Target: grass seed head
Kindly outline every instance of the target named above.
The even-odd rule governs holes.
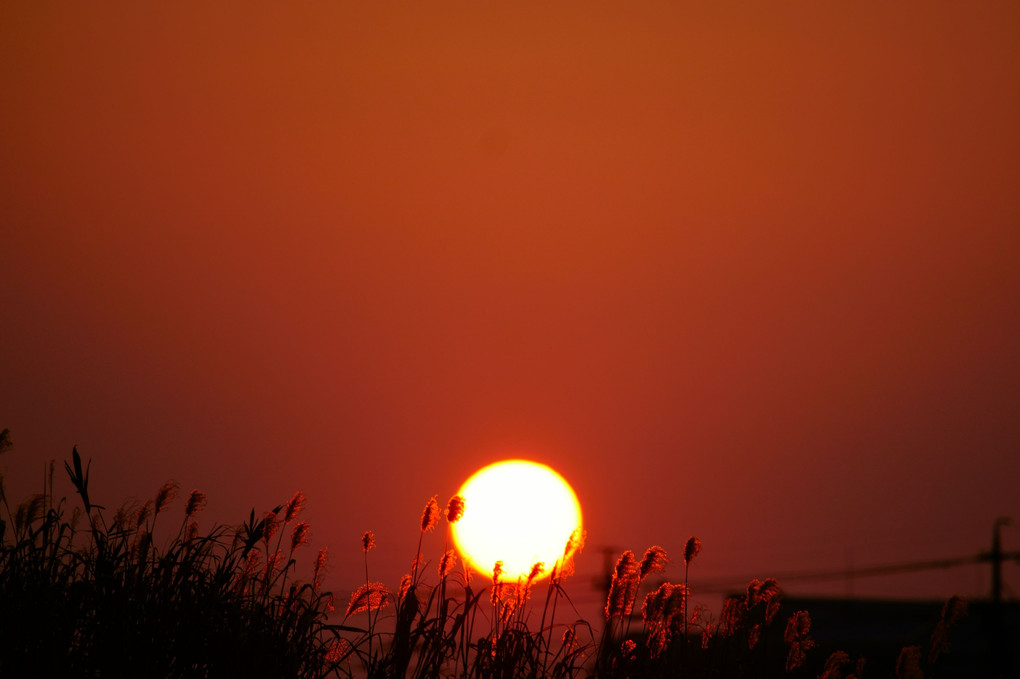
[[[672,591],[673,585],[667,582],[662,584],[655,590],[646,595],[641,610],[643,620],[646,626],[652,626],[658,623],[662,619],[665,603]]]
[[[843,674],[842,667],[850,662],[850,657],[845,651],[838,650],[830,654],[825,663],[822,674],[819,675],[819,679],[842,679]]]
[[[276,510],[268,512],[265,516],[263,522],[262,539],[267,545],[272,538],[279,526],[280,520],[279,522],[278,512]]]
[[[168,481],[161,486],[157,493],[154,502],[154,514],[158,514],[172,501],[176,498],[178,491],[178,483],[175,481]]]
[[[370,582],[362,585],[352,593],[351,599],[347,609],[345,615],[348,616],[371,610],[377,610],[385,607],[388,603],[389,591],[381,582]]]
[[[501,577],[503,573],[503,560],[497,560],[494,565],[492,580],[493,585],[490,600],[491,604],[495,607],[499,602],[502,596],[502,586]]]
[[[528,576],[526,581],[530,584],[537,578],[545,571],[545,566],[544,562],[539,561],[534,563],[531,568]]]
[[[629,594],[637,580],[637,564],[632,550],[625,550],[619,559],[613,573],[605,611],[606,619],[611,620],[614,616],[623,615],[630,609],[628,602],[630,598]]]
[[[423,511],[421,521],[421,530],[423,533],[434,529],[439,519],[440,513],[440,508],[437,500],[437,496],[434,495],[426,505]]]
[[[450,498],[446,511],[446,518],[448,522],[452,524],[455,523],[463,516],[465,508],[465,502],[464,498],[458,495],[455,495]]]
[[[748,633],[748,650],[753,650],[760,638],[761,632],[761,625],[756,623],[751,628]]]
[[[685,566],[688,566],[701,549],[701,541],[696,537],[692,536],[688,540],[685,546],[684,553],[684,558]]]
[[[576,632],[574,626],[572,625],[567,627],[563,634],[561,644],[564,651],[568,653],[573,650],[576,644]]]
[[[196,489],[191,491],[190,495],[185,508],[186,516],[190,517],[205,506],[206,502],[206,494]]]
[[[412,577],[410,574],[406,574],[402,577],[398,593],[398,598],[401,602],[406,597],[411,587],[412,583]]]
[[[328,557],[328,547],[324,547],[320,549],[316,558],[313,574],[313,589],[317,590],[321,584],[321,580]]]
[[[284,522],[288,523],[297,517],[304,507],[306,499],[302,492],[299,489],[293,496],[289,502],[285,505]]]
[[[308,536],[310,525],[308,522],[303,521],[296,524],[292,532],[291,545],[291,551],[308,542]]]
[[[807,611],[801,610],[794,613],[788,620],[784,635],[784,641],[790,646],[787,658],[786,667],[787,673],[801,666],[805,662],[807,651],[814,647],[815,643],[810,636],[811,619]]]
[[[441,558],[438,570],[439,576],[441,578],[445,578],[450,572],[456,564],[456,559],[455,550],[449,548]]]
[[[374,533],[371,531],[367,531],[363,533],[361,540],[363,551],[366,553],[375,547],[376,545]]]
[[[655,545],[647,549],[640,564],[639,571],[639,577],[642,581],[648,574],[655,572],[662,572],[665,568],[669,560],[666,552],[661,546]]]

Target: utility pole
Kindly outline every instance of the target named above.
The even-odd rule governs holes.
[[[989,556],[992,568],[990,625],[992,629],[990,637],[991,645],[991,655],[995,670],[1000,673],[1005,666],[1004,649],[1004,635],[1002,615],[1002,563],[1004,556],[1001,543],[1001,527],[1010,525],[1011,521],[1009,517],[998,517],[993,524],[993,534],[992,547]]]
[[[1001,605],[1002,599],[1002,568],[1003,554],[1001,544],[1001,527],[1012,524],[1010,517],[998,517],[993,524],[993,538],[990,559],[992,566],[991,601],[997,610]]]

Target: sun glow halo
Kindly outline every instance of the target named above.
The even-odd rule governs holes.
[[[573,531],[581,529],[582,521],[580,504],[573,490],[563,477],[546,465],[521,459],[498,462],[483,468],[470,477],[457,493],[465,499],[464,517],[452,525],[452,535],[459,552],[474,570],[491,578],[496,560],[503,561],[503,580],[513,581],[526,576],[536,562],[544,562],[547,576],[561,556]]]

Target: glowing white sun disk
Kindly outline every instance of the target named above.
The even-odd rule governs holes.
[[[581,529],[582,521],[580,504],[570,485],[556,472],[548,466],[527,460],[515,459],[498,462],[483,468],[470,477],[457,493],[465,499],[464,517],[452,525],[452,535],[459,552],[474,570],[491,578],[496,560],[503,561],[503,581],[514,581],[527,576],[535,562],[544,562],[546,576],[561,558],[573,531]]]

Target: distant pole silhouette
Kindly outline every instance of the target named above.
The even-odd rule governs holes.
[[[1004,644],[1002,613],[1002,562],[1004,558],[1001,543],[1001,527],[1011,524],[1011,519],[1007,517],[998,517],[993,524],[993,534],[992,547],[989,556],[992,568],[991,597],[991,615],[990,623],[992,628],[990,636],[992,661],[996,670],[1000,672],[1005,668],[1005,660],[1003,652]]]
[[[1001,528],[1011,523],[1010,517],[998,517],[993,524],[993,538],[990,559],[992,566],[991,600],[996,608],[1001,607],[1002,597],[1002,562],[1004,557],[1001,546]]]
[[[594,577],[592,581],[593,588],[601,592],[604,602],[608,597],[612,582],[612,575],[616,561],[615,560],[620,548],[613,546],[606,546],[602,548],[604,564],[600,574]]]

